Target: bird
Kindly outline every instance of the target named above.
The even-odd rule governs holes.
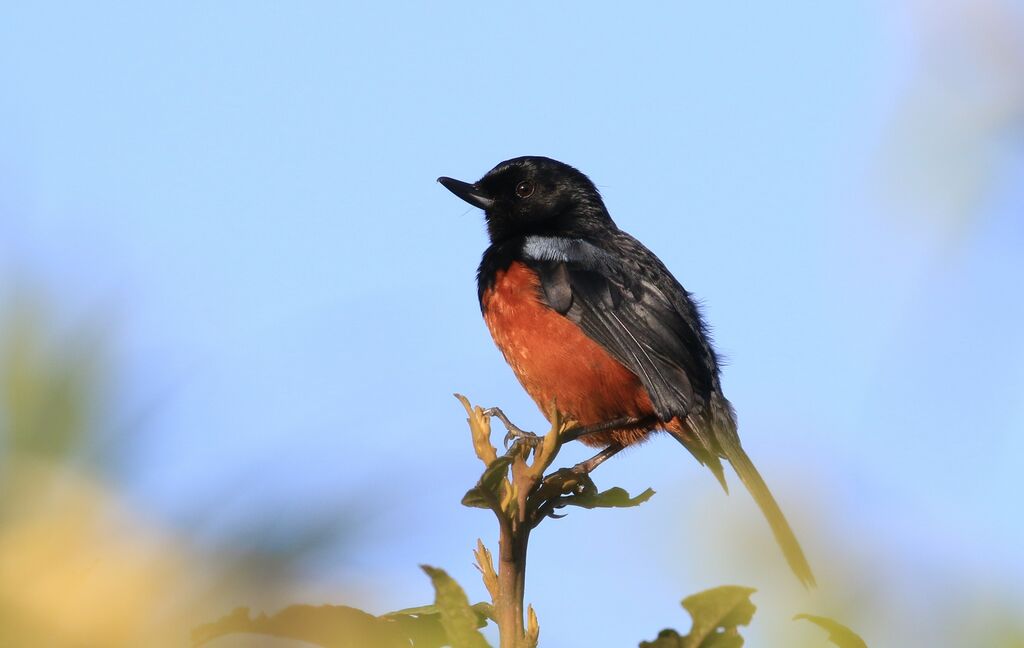
[[[482,257],[477,273],[478,297],[482,315],[494,341],[526,392],[550,421],[552,402],[563,416],[579,425],[575,439],[602,450],[582,466],[586,473],[624,448],[643,442],[656,432],[667,432],[712,473],[728,494],[722,460],[728,461],[761,510],[792,571],[806,587],[816,584],[803,550],[772,493],[740,443],[735,412],[722,390],[719,359],[696,301],[653,252],[615,224],[595,184],[576,168],[546,156],[522,156],[501,162],[473,184],[443,176],[437,180],[460,199],[483,210],[490,243]],[[510,432],[522,432],[501,415]]]

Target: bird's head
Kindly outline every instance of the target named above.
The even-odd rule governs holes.
[[[583,173],[568,165],[546,157],[528,156],[515,158],[501,162],[476,182],[472,184],[441,176],[438,181],[460,198],[484,211],[492,244],[518,236],[533,235],[551,235],[581,237],[598,236],[615,227],[594,184]]]

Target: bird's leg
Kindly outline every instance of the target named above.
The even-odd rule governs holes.
[[[613,443],[589,459],[579,463],[571,468],[572,472],[581,475],[588,475],[602,463],[624,449],[625,446],[618,443]]]
[[[565,442],[571,441],[587,435],[624,428],[653,427],[659,423],[658,418],[654,415],[643,417],[622,417],[601,423],[584,426],[575,427],[568,430],[563,437]]]
[[[531,502],[538,502],[533,511],[530,524],[533,528],[546,517],[561,517],[553,512],[567,505],[567,498],[588,493],[596,494],[598,490],[588,475],[599,465],[622,450],[624,446],[618,443],[613,443],[586,461],[581,462],[570,468],[562,468],[544,477],[530,498]]]
[[[483,410],[483,414],[489,416],[498,418],[506,428],[507,433],[504,439],[504,446],[507,448],[513,440],[517,439],[529,446],[534,447],[540,442],[541,437],[531,432],[526,431],[513,424],[500,408],[496,407],[491,407]]]

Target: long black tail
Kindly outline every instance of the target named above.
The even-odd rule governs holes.
[[[709,467],[723,487],[728,492],[719,456],[728,460],[766,518],[776,540],[793,572],[806,587],[815,587],[815,579],[797,538],[764,480],[740,444],[731,406],[723,396],[716,394],[712,400],[711,406],[698,417],[687,418],[687,427],[692,436],[669,430],[701,463]]]
[[[801,547],[793,531],[764,480],[739,443],[735,436],[718,440],[723,455],[730,463],[766,518],[777,542],[781,548],[789,565],[795,574],[806,587],[812,587],[816,585],[814,576]]]

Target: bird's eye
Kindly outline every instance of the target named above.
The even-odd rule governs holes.
[[[515,191],[516,195],[520,198],[527,198],[533,194],[535,187],[533,181],[525,180],[517,184]]]

